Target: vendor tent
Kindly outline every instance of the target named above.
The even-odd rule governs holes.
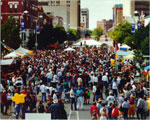
[[[24,56],[26,54],[22,53],[16,53],[15,51],[13,52],[12,52],[4,56],[4,58],[15,58],[20,56]]]
[[[23,54],[29,53],[29,50],[21,47],[20,47],[14,51],[17,53],[25,53]]]
[[[123,56],[132,55],[133,53],[133,51],[126,51],[118,50],[116,54],[120,55],[118,56]]]
[[[119,46],[120,50],[127,50],[131,48],[131,47],[125,44],[126,45]]]
[[[64,51],[75,51],[75,49],[69,47],[69,48],[64,49]]]
[[[2,60],[0,61],[1,65],[11,65],[13,63],[14,59],[8,59],[6,60]]]
[[[96,41],[97,40],[84,40],[80,41],[74,44],[76,46],[80,46],[82,43],[82,45],[93,46],[101,46],[101,43]]]

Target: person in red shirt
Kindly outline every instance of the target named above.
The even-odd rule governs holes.
[[[100,116],[98,107],[96,106],[96,102],[93,102],[93,104],[90,108],[90,112],[92,117],[93,111],[96,111],[96,113],[99,117]]]
[[[111,117],[115,120],[117,120],[117,119],[119,116],[119,111],[115,104],[114,103],[113,108],[111,113]]]
[[[8,115],[7,112],[8,108],[7,97],[6,91],[5,89],[1,95],[1,113],[7,115]],[[4,106],[5,108],[5,114],[4,111]]]

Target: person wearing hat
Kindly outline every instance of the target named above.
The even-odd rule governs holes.
[[[134,103],[135,99],[135,96],[132,94],[131,93],[129,103],[130,105],[128,113],[130,119],[134,118],[135,112],[135,101]]]

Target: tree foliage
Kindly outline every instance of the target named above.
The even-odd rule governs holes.
[[[143,59],[143,55],[141,50],[134,50],[134,59],[133,57],[134,61],[135,61],[139,63],[142,63]]]
[[[109,35],[111,38],[119,43],[124,43],[124,39],[129,36],[131,35],[131,24],[125,21],[123,22],[114,28],[114,31],[109,33]]]
[[[140,29],[136,29],[135,32],[136,33],[131,33],[131,24],[125,21],[125,22],[122,23],[115,27],[114,31],[110,32],[109,33],[108,35],[114,40],[120,43],[124,43],[128,45],[133,49],[141,50],[142,53],[148,55],[149,53],[148,54],[149,50],[148,40],[149,34],[149,25],[145,26],[147,27],[141,26],[141,28]]]
[[[14,49],[17,49],[21,44],[21,40],[19,34],[20,28],[21,27],[17,25],[17,23],[16,19],[11,16],[7,21],[2,24],[1,29],[1,39],[5,41],[5,44],[9,46]]]
[[[42,27],[44,28],[42,29],[38,38],[38,48],[41,49],[45,49],[47,46],[48,45],[56,43],[56,42],[54,38],[55,34],[54,33],[54,29],[52,25],[46,24]]]
[[[69,32],[67,34],[67,40],[70,41],[75,41],[79,39],[80,39],[81,35],[80,37],[80,32],[77,30],[73,29],[69,29]]]
[[[100,36],[103,35],[103,31],[104,32],[102,28],[98,27],[99,28],[95,28],[92,32],[93,37],[94,36],[96,40],[99,40]]]
[[[64,27],[60,25],[56,25],[54,29],[54,33],[55,35],[54,36],[56,42],[57,40],[59,44],[63,43],[67,38],[67,34]]]

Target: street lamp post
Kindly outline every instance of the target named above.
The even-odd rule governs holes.
[[[21,14],[20,19],[21,30],[22,40],[22,46],[23,48],[25,44],[24,37],[24,32],[25,34],[24,27],[24,22],[22,22],[22,21],[24,14],[28,14],[28,11],[26,10]]]
[[[39,16],[38,17],[36,21],[36,39],[35,43],[36,53],[37,51],[38,43],[37,39],[38,29],[39,29],[38,22],[39,18],[43,18],[43,16],[41,15]]]

